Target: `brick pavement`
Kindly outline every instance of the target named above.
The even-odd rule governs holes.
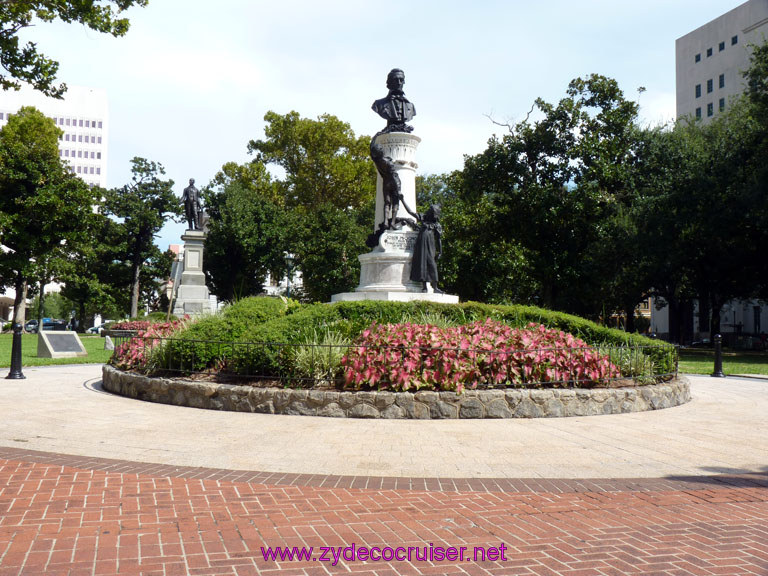
[[[651,479],[548,480],[534,479],[417,479],[281,474],[171,466],[0,448],[0,576],[21,575],[264,575],[310,576],[332,574],[391,576],[399,574],[588,576],[645,575],[768,575],[768,473]],[[352,544],[372,546],[468,546],[506,546],[506,561],[340,561],[336,566],[319,560],[321,546],[347,547]],[[260,549],[264,546],[314,546],[314,561],[264,561]]]

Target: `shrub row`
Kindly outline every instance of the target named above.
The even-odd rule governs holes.
[[[201,319],[176,335],[187,343],[174,343],[169,357],[190,370],[198,370],[223,365],[226,370],[235,373],[281,376],[290,372],[291,346],[303,345],[320,335],[332,333],[340,340],[351,341],[373,324],[391,324],[408,323],[452,326],[491,319],[505,324],[512,328],[523,328],[532,323],[567,333],[593,346],[656,347],[645,351],[656,374],[674,372],[674,347],[643,336],[601,326],[580,317],[529,306],[513,305],[491,305],[472,302],[454,305],[425,302],[404,303],[367,301],[304,305],[272,298],[250,298],[239,301],[219,314]],[[251,347],[245,343],[259,344]]]

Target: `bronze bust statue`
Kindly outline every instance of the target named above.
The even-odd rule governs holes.
[[[375,101],[371,107],[374,111],[387,121],[387,125],[383,132],[413,132],[413,127],[406,124],[409,121],[416,115],[415,107],[410,101],[406,99],[403,90],[405,80],[405,76],[403,70],[396,68],[390,71],[388,75],[386,84],[389,91],[388,95],[384,98]]]

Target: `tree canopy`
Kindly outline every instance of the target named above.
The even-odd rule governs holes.
[[[144,266],[164,257],[154,242],[154,237],[168,220],[181,215],[182,209],[180,201],[173,192],[174,181],[160,178],[166,173],[162,165],[136,156],[132,161],[132,181],[120,188],[106,191],[104,205],[106,214],[119,218],[121,229],[120,234],[124,247],[124,261],[130,270],[130,317],[137,317],[141,282],[141,273]],[[169,264],[164,275],[171,269]]]
[[[119,15],[133,5],[146,6],[149,0],[4,0],[0,5],[0,66],[5,72],[0,74],[0,89],[18,89],[21,81],[28,83],[38,90],[51,97],[61,98],[66,90],[66,84],[55,85],[59,64],[38,51],[36,43],[29,42],[22,46],[18,35],[21,30],[33,26],[38,22],[51,22],[57,19],[67,23],[80,23],[95,31],[110,34],[117,37],[125,35],[129,27],[129,20]]]
[[[33,107],[24,107],[9,118],[8,122],[0,131],[0,236],[7,251],[0,252],[0,285],[12,285],[16,287],[15,319],[22,319],[24,295],[29,280],[37,280],[43,269],[49,266],[51,258],[62,258],[86,238],[86,225],[93,213],[92,207],[97,201],[97,194],[62,163],[59,157],[57,143],[61,132],[50,119]]]

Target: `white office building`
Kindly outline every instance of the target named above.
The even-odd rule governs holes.
[[[70,86],[64,96],[63,101],[47,97],[28,87],[24,87],[19,91],[0,91],[0,127],[6,123],[9,115],[14,113],[24,106],[33,106],[55,121],[57,126],[64,132],[59,141],[59,155],[87,184],[106,187],[107,177],[109,113],[106,90],[101,89]]]
[[[706,122],[728,106],[729,97],[742,93],[744,89],[743,73],[750,65],[750,45],[761,44],[768,39],[768,0],[751,0],[683,36],[676,41],[676,93],[677,117],[692,116]]]

